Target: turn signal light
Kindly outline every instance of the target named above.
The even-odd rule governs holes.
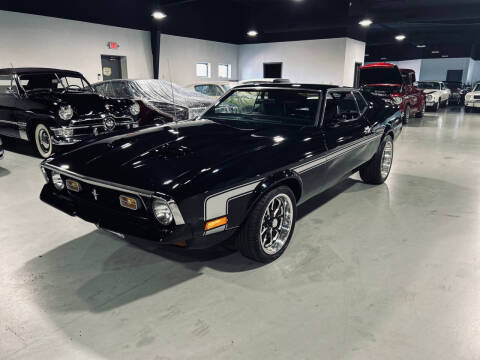
[[[205,231],[211,230],[227,224],[228,222],[228,221],[227,217],[223,217],[221,218],[207,222],[205,226]]]
[[[123,207],[133,210],[137,210],[138,208],[138,204],[136,199],[122,195],[119,199],[120,199],[120,205]]]
[[[66,182],[66,186],[68,190],[72,191],[77,192],[77,193],[81,191],[81,185],[76,181],[69,179],[67,179]]]

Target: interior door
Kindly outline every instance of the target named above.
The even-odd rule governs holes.
[[[329,156],[331,160],[328,164],[327,177],[326,181],[330,184],[336,183],[340,179],[354,169],[363,163],[363,149],[358,147],[365,136],[369,134],[369,124],[365,117],[366,109],[362,109],[361,113],[356,100],[351,91],[328,91],[327,96],[323,127]]]
[[[446,81],[449,82],[462,82],[463,78],[463,70],[448,70],[447,72]]]
[[[279,63],[264,63],[264,78],[278,78],[278,79],[282,78],[282,69],[283,65],[280,61]]]
[[[122,77],[121,62],[121,58],[117,56],[113,56],[101,55],[102,68],[103,80],[106,81],[106,80],[121,79]]]

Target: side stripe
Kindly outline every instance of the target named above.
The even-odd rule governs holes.
[[[382,134],[379,135],[374,135],[366,139],[362,139],[349,144],[344,148],[336,151],[328,155],[324,155],[314,160],[302,165],[294,167],[291,169],[299,173],[303,173],[331,161],[338,157],[365,145],[381,137]]]
[[[204,217],[205,221],[218,218],[224,216],[228,214],[228,203],[230,199],[249,193],[253,192],[263,179],[259,179],[259,180],[224,191],[210,196],[205,200],[204,207]]]

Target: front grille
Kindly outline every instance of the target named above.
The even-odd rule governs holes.
[[[480,100],[480,95],[475,95],[474,98],[476,100]]]

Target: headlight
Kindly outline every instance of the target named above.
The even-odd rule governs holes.
[[[154,199],[152,206],[153,212],[156,218],[160,223],[161,224],[166,226],[167,225],[171,224],[173,220],[173,215],[171,210],[166,201],[162,199]]]
[[[467,94],[466,96],[466,100],[471,100],[473,96],[472,94]]]
[[[396,96],[395,95],[392,99],[395,105],[400,105],[403,101],[404,100],[400,97]]]
[[[60,106],[60,108],[58,112],[59,117],[63,120],[67,120],[65,121],[72,119],[73,115],[73,110],[71,106],[69,105],[65,105],[67,106]]]
[[[136,102],[129,107],[130,112],[133,116],[137,116],[140,112],[140,105]]]
[[[427,95],[427,100],[429,101],[433,101],[433,95]]]
[[[61,175],[55,172],[52,172],[52,180],[53,184],[57,190],[61,191],[62,190],[65,188],[65,185],[61,177]]]

